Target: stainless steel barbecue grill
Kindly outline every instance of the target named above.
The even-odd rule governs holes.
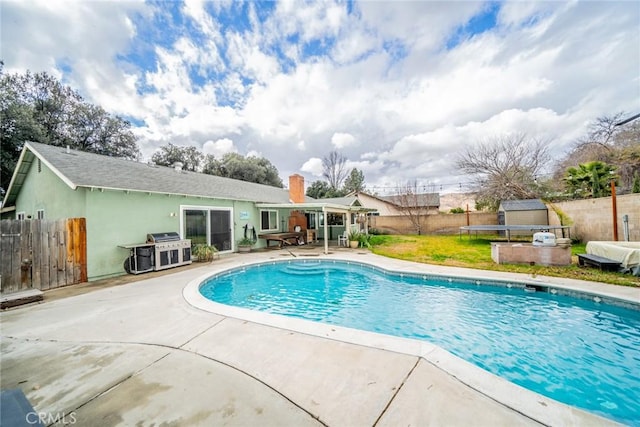
[[[129,273],[138,274],[150,271],[156,271],[174,267],[191,263],[191,241],[188,239],[180,239],[178,232],[166,232],[162,233],[153,233],[147,234],[147,239],[145,243],[120,246],[130,250],[129,256],[124,263],[124,269]]]
[[[155,256],[155,271],[177,266],[191,263],[191,241],[188,239],[181,239],[177,232],[168,232],[164,233],[155,233],[147,234],[147,243],[153,243]]]

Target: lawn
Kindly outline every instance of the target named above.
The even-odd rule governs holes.
[[[407,235],[401,236],[393,235],[380,235],[371,237],[372,252],[381,255],[421,263],[499,271],[512,272],[569,278],[601,282],[619,285],[640,287],[640,279],[629,274],[602,272],[598,269],[587,267],[578,267],[576,254],[585,252],[585,244],[576,244],[572,246],[573,263],[569,266],[556,266],[496,264],[491,257],[491,241],[504,241],[504,237],[494,235],[464,236],[452,235]],[[531,241],[529,236],[526,241]]]

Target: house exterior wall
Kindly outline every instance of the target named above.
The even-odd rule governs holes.
[[[195,197],[172,196],[164,194],[152,194],[136,192],[112,191],[93,191],[85,190],[87,194],[87,224],[88,276],[92,279],[123,273],[123,263],[128,254],[128,250],[117,247],[120,245],[144,242],[148,233],[174,231],[184,235],[184,226],[181,219],[182,210],[190,208],[218,208],[230,211],[232,224],[231,250],[236,250],[236,244],[244,235],[244,227],[247,223],[259,232],[260,222],[259,211],[252,202],[248,202],[216,199],[204,199]],[[264,242],[258,241],[256,247]]]
[[[24,212],[26,217],[30,215],[33,219],[37,218],[37,211],[43,208],[45,219],[55,219],[73,217],[82,217],[86,216],[85,201],[81,193],[73,190],[42,162],[39,167],[37,158],[29,169],[16,203],[16,210],[12,214],[12,218],[16,218],[17,213]]]
[[[364,193],[358,193],[358,199],[363,207],[370,208],[378,210],[380,216],[388,216],[401,215],[401,211],[392,204],[368,195]]]
[[[199,198],[114,190],[91,189],[82,187],[73,190],[56,175],[43,162],[38,169],[37,159],[28,172],[22,189],[16,201],[16,212],[22,212],[35,218],[38,209],[44,209],[46,219],[50,220],[73,217],[86,217],[87,237],[87,274],[90,281],[106,277],[124,274],[123,264],[128,255],[128,250],[118,246],[144,242],[148,233],[174,231],[182,234],[180,213],[182,207],[211,207],[227,209],[231,211],[233,250],[235,250],[235,242],[243,236],[245,224],[253,225],[258,232],[260,224],[259,211],[252,202]],[[265,242],[258,241],[257,247]],[[280,218],[287,213],[280,212]]]

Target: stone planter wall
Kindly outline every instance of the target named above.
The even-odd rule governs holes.
[[[557,265],[571,265],[571,246],[564,247],[560,246],[535,246],[529,243],[513,243],[491,242],[491,256],[495,263],[502,264],[533,264],[546,266]]]

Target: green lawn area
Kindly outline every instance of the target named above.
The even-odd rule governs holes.
[[[619,285],[640,287],[640,279],[629,274],[602,272],[598,268],[582,267],[577,266],[577,254],[585,252],[585,244],[576,244],[572,246],[573,263],[569,266],[553,266],[496,264],[491,258],[491,241],[505,241],[504,237],[494,235],[464,236],[452,235],[379,235],[371,237],[372,252],[381,255],[394,258],[429,264],[472,268],[486,270],[512,272],[587,280]],[[527,236],[526,241],[531,242],[531,237]]]

